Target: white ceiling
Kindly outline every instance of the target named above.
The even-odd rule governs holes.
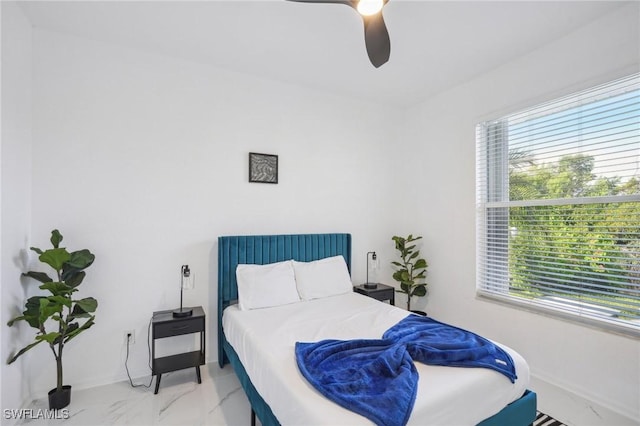
[[[391,56],[388,63],[377,69],[370,64],[365,51],[362,19],[352,8],[338,4],[308,4],[277,0],[218,0],[214,1],[24,1],[19,4],[32,23],[36,27],[118,44],[185,59],[353,97],[400,106],[412,105],[438,92],[459,84],[552,41],[625,4],[613,1],[448,1],[390,0],[383,11],[391,39]]]

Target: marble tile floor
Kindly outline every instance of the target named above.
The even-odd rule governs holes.
[[[214,363],[201,367],[202,383],[197,383],[195,369],[187,369],[165,374],[162,377],[159,393],[154,395],[155,380],[150,388],[140,387],[132,388],[127,381],[81,390],[74,390],[66,419],[25,419],[17,424],[42,426],[47,425],[81,426],[116,425],[145,426],[150,425],[240,425],[250,425],[250,405],[232,368],[228,365],[221,369]],[[33,401],[29,408],[36,410],[48,408],[47,397]],[[140,383],[144,379],[137,379],[133,383]],[[150,383],[147,376],[145,383]]]
[[[195,369],[181,370],[163,375],[159,393],[154,395],[155,380],[150,388],[140,387],[132,388],[128,381],[80,390],[74,390],[66,419],[23,419],[18,425],[43,426],[53,425],[74,426],[122,425],[136,426],[207,425],[250,426],[250,405],[230,364],[221,370],[215,362],[201,367],[202,384],[197,384]],[[538,409],[570,426],[640,426],[640,420],[623,417],[608,409],[598,406],[537,378],[532,376],[530,386],[538,395]],[[34,400],[28,408],[34,411],[46,409],[48,404],[46,398]],[[137,379],[133,383],[141,383],[144,379]],[[149,384],[149,377],[145,377],[145,384]]]
[[[529,389],[534,390],[537,394],[538,409],[569,426],[640,426],[640,416],[633,416],[627,417],[611,409],[595,403],[541,379],[537,377],[531,376]]]

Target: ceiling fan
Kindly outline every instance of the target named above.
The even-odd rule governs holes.
[[[292,1],[306,3],[331,3],[344,4],[351,7],[360,13],[364,22],[365,42],[367,53],[372,64],[377,68],[384,64],[389,60],[390,52],[390,39],[383,17],[382,8],[389,0],[288,0]]]

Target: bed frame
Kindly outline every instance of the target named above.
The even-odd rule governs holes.
[[[238,264],[263,264],[292,259],[306,262],[338,255],[343,255],[350,272],[351,268],[351,235],[342,233],[328,234],[265,235],[255,236],[224,236],[218,238],[218,362],[221,368],[228,362],[232,365],[251,404],[252,410],[264,426],[275,426],[280,424],[268,405],[254,387],[235,351],[227,341],[222,328],[222,314],[225,308],[237,301],[237,285],[235,272]],[[536,417],[536,394],[528,389],[522,397],[507,406],[497,414],[481,422],[478,426],[524,426],[531,425]]]

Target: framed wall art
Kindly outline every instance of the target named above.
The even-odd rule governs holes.
[[[249,153],[249,182],[278,184],[278,155],[255,153]]]

